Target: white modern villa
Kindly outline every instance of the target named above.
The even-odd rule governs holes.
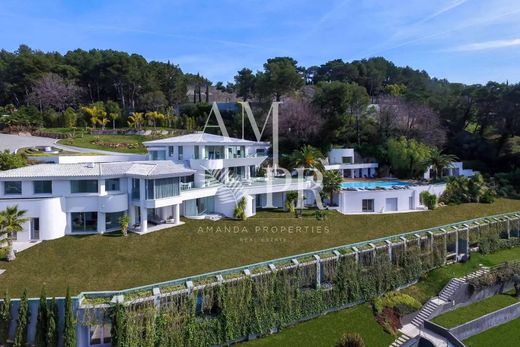
[[[0,210],[15,205],[27,212],[28,221],[23,232],[17,234],[18,241],[24,242],[54,239],[67,235],[102,233],[118,230],[120,217],[125,214],[129,215],[131,231],[145,233],[181,224],[181,216],[194,219],[218,219],[222,217],[233,217],[237,202],[243,198],[246,202],[245,216],[255,216],[257,207],[283,207],[287,191],[301,191],[305,197],[305,205],[315,205],[314,198],[321,188],[321,183],[308,178],[274,177],[268,169],[266,177],[259,177],[258,172],[261,165],[268,157],[269,143],[252,141],[198,132],[192,134],[145,142],[148,154],[143,156],[102,155],[98,156],[67,156],[67,163],[46,163],[0,172]],[[445,184],[421,184],[393,179],[376,179],[378,164],[371,162],[357,162],[352,148],[336,148],[329,151],[325,170],[339,170],[344,178],[340,191],[333,194],[333,208],[344,214],[411,212],[425,210],[418,196],[423,190],[440,196],[445,189]],[[473,174],[468,170],[462,170],[462,164],[455,163],[450,175]]]
[[[147,142],[148,160],[137,161],[133,160],[122,161],[125,157],[118,156],[116,161],[111,161],[112,157],[108,155],[96,157],[98,162],[85,162],[85,157],[75,156],[76,163],[58,164],[41,164],[0,172],[0,209],[15,205],[27,212],[28,221],[24,232],[16,234],[19,241],[49,240],[64,236],[107,232],[119,229],[119,218],[126,212],[129,216],[131,229],[139,233],[144,233],[181,224],[180,217],[197,218],[216,218],[220,216],[232,217],[237,201],[246,198],[246,216],[254,216],[257,207],[271,206],[278,207],[284,206],[286,191],[315,191],[320,187],[313,182],[289,178],[257,177],[256,173],[261,163],[266,160],[269,144],[208,134],[199,132],[194,134]]]

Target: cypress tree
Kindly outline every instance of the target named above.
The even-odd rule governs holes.
[[[67,292],[65,300],[65,312],[63,336],[63,341],[64,347],[76,347],[76,331],[74,315],[72,307],[72,300],[70,294],[70,290],[71,289],[67,288]]]
[[[20,302],[20,308],[19,306],[17,321],[15,337],[14,343],[13,347],[21,347],[26,345],[27,339],[27,326],[30,319],[30,313],[28,303],[27,293],[25,289]]]
[[[53,297],[47,311],[47,320],[48,318],[47,324],[46,345],[49,347],[56,346],[58,341],[58,307],[55,298]]]
[[[47,346],[46,342],[48,321],[48,312],[47,299],[45,291],[45,288],[42,288],[39,305],[37,319],[36,331],[35,342],[38,347],[45,347]]]
[[[0,308],[0,345],[7,345],[7,341],[8,337],[11,318],[11,301],[7,291],[6,291],[4,295],[3,302]]]

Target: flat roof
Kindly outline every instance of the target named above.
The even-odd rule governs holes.
[[[184,176],[194,174],[195,170],[188,169],[181,165],[168,160],[161,160],[159,161],[134,161],[93,163],[55,164],[38,164],[0,172],[0,178],[63,178],[86,177],[103,177],[126,176],[151,177],[168,176]]]
[[[258,141],[254,141],[229,137],[201,132],[196,132],[192,134],[184,135],[162,139],[150,141],[142,142],[146,146],[162,145],[179,144],[194,144],[217,145],[249,145],[253,146],[258,145],[263,146],[267,146],[271,145],[267,142]]]

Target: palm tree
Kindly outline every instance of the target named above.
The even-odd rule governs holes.
[[[27,211],[23,210],[19,210],[17,205],[8,207],[3,211],[0,212],[0,234],[7,234],[8,249],[7,260],[12,262],[16,257],[12,245],[12,240],[15,234],[19,232],[23,231],[23,224],[29,220],[25,216]]]
[[[330,198],[330,204],[332,204],[333,198],[333,193],[338,191],[341,190],[341,183],[343,182],[343,178],[341,174],[338,170],[329,170],[324,172],[323,177],[323,190],[324,192],[329,194]]]
[[[295,150],[291,156],[291,160],[293,168],[315,169],[323,173],[324,167],[322,160],[324,157],[322,153],[318,149],[314,147],[309,145],[305,145],[299,150]]]
[[[109,112],[109,116],[112,120],[113,131],[116,127],[115,123],[118,118],[120,118],[120,114],[116,112],[111,112],[110,114]]]
[[[434,178],[442,177],[442,173],[443,169],[452,167],[454,162],[458,160],[457,156],[450,154],[446,154],[442,153],[442,151],[437,149],[433,149],[430,154],[430,156],[426,164],[432,167],[434,172]]]
[[[132,112],[128,118],[128,125],[135,128],[136,129],[140,129],[142,124],[143,118],[143,113],[141,112]]]

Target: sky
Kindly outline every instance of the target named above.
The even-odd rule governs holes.
[[[319,65],[338,58],[348,61],[381,55],[399,65],[427,71],[432,76],[465,83],[485,83],[490,80],[515,83],[520,81],[520,0],[260,0],[221,0],[217,1],[187,0],[32,0],[0,0],[0,48],[13,52],[21,44],[26,44],[35,49],[65,53],[76,48],[89,49],[114,49],[140,54],[148,60],[169,61],[180,66],[184,72],[200,73],[214,81],[232,81],[237,71],[244,67],[259,71],[268,58],[279,56],[292,56],[303,66]]]

